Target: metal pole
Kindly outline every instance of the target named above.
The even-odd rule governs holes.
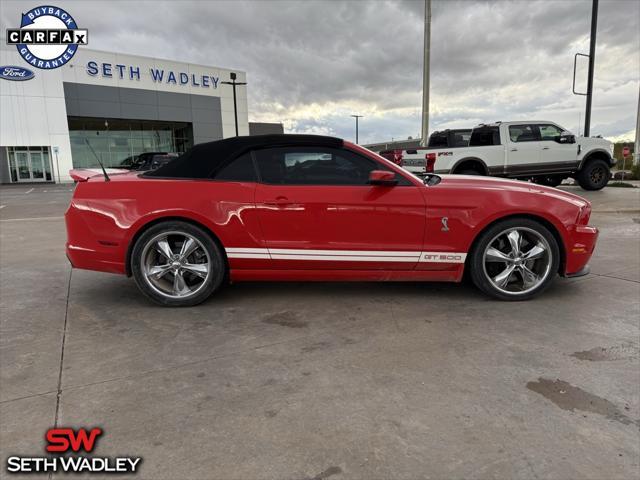
[[[358,118],[356,115],[356,144],[358,144],[359,140],[358,129],[359,125]]]
[[[56,162],[56,167],[57,171],[58,181],[57,183],[62,183],[61,180],[59,168],[59,164],[58,151],[55,152]]]
[[[597,25],[598,7],[598,0],[592,0],[591,32],[588,71],[587,95],[586,102],[585,122],[584,131],[584,137],[589,137],[590,133],[591,113],[592,105],[593,82],[595,61]]]
[[[238,119],[237,107],[236,90],[236,86],[241,85],[246,85],[246,82],[236,82],[237,76],[235,72],[231,72],[230,75],[231,81],[224,81],[220,84],[232,85],[233,89],[233,98],[234,110],[235,130],[236,136],[239,136]]]
[[[640,163],[640,89],[639,87],[638,104],[637,114],[635,139],[634,150],[634,164],[637,165]]]
[[[235,80],[232,84],[233,88],[233,94],[234,110],[235,126],[235,130],[236,136],[239,136],[238,123],[237,105],[236,96],[236,85]]]
[[[429,123],[429,105],[430,83],[430,60],[431,16],[431,0],[425,0],[424,40],[423,76],[423,96],[422,113],[421,146],[427,146]]]
[[[351,117],[354,117],[356,122],[355,139],[355,143],[358,144],[359,142],[359,118],[361,118],[364,116],[360,115],[351,115]]]

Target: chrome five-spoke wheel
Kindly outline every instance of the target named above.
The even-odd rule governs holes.
[[[202,243],[191,235],[181,232],[172,231],[159,234],[148,242],[143,251],[141,260],[143,273],[149,285],[160,294],[175,298],[183,297],[195,294],[201,289],[208,277],[210,260],[207,252]]]
[[[220,286],[225,272],[225,265],[219,248],[210,235],[197,226],[179,221],[158,224],[150,228],[139,238],[134,247],[131,258],[131,270],[140,289],[155,301],[164,305],[177,306],[194,305],[201,302]]]
[[[549,245],[545,238],[536,231],[526,228],[512,228],[497,235],[490,241],[484,253],[484,271],[491,283],[502,292],[509,294],[523,294],[535,289],[546,279],[550,272],[551,262]]]
[[[471,274],[475,284],[485,292],[502,299],[519,300],[528,298],[540,292],[549,285],[558,269],[559,259],[559,249],[556,239],[547,228],[534,220],[526,219],[511,219],[500,222],[481,234],[471,258]]]

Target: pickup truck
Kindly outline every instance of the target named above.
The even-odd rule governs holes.
[[[471,175],[491,175],[532,181],[549,186],[557,186],[566,178],[573,177],[584,190],[600,190],[606,186],[611,176],[610,171],[615,162],[612,143],[599,137],[577,137],[557,124],[546,121],[521,121],[517,122],[500,122],[480,125],[472,129],[468,147],[426,147],[404,150],[390,150],[379,153],[384,157],[403,167],[416,175],[423,176],[429,173],[447,173]]]

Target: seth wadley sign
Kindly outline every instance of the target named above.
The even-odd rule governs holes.
[[[149,68],[150,77],[153,82],[171,84],[183,86],[188,85],[195,87],[209,88],[218,89],[219,77],[208,75],[203,75],[191,73],[168,70],[161,68]],[[87,74],[94,77],[99,75],[105,78],[115,78],[134,80],[140,80],[141,70],[139,66],[105,63],[99,63],[95,61],[88,61],[86,67]]]

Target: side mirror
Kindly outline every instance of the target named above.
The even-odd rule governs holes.
[[[368,183],[372,185],[385,186],[393,186],[397,184],[397,180],[395,178],[395,173],[390,171],[380,170],[374,170],[370,172],[369,177]]]
[[[572,133],[567,131],[563,131],[560,135],[556,137],[556,141],[561,144],[572,144],[576,142],[575,137]]]

